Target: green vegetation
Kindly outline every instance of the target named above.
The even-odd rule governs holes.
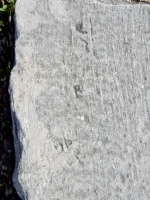
[[[6,4],[3,4],[2,8],[0,8],[0,11],[5,12],[7,12],[10,17],[11,17],[14,11],[15,5],[15,4],[14,0],[6,0]]]
[[[3,82],[9,77],[11,69],[12,69],[14,53],[14,26],[12,18],[15,8],[15,0],[1,0],[0,3],[0,80],[1,84]]]
[[[0,175],[0,200],[8,199],[15,200],[20,200],[20,198],[16,192],[15,188],[14,188],[12,180],[12,176],[15,166],[15,153],[13,143],[12,124],[10,104],[10,100],[8,91],[9,81],[9,77],[14,61],[14,28],[13,15],[15,7],[15,0],[0,0],[0,160],[3,164],[4,169],[1,166]]]

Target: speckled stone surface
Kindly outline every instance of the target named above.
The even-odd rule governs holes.
[[[110,4],[112,1],[80,0],[57,0],[29,1],[17,0],[16,7],[16,63],[12,71],[10,81],[10,89],[16,156],[16,167],[13,178],[14,184],[20,196],[26,200],[150,200],[150,194],[150,95],[150,4],[132,4],[128,3]]]

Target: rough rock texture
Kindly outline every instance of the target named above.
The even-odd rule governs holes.
[[[10,85],[10,91],[16,154],[16,168],[13,179],[15,187],[22,199],[33,200],[150,200],[150,194],[150,86],[150,4],[107,4],[94,0],[42,0],[26,1],[18,0],[16,7],[16,64],[11,74]]]

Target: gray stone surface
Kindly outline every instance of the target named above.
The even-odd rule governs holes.
[[[14,184],[20,196],[26,200],[150,200],[150,194],[150,95],[150,4],[110,4],[112,1],[80,0],[38,0],[30,1],[17,0],[16,7],[16,63],[12,71],[10,81],[10,91],[16,154],[16,167],[13,178]]]

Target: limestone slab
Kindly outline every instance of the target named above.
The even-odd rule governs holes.
[[[16,45],[15,49],[16,59],[15,65],[11,73],[10,88],[11,104],[16,155],[16,166],[13,178],[14,185],[21,198],[27,200],[145,200],[150,199],[150,116],[150,4],[132,4],[121,1],[117,4],[110,1],[82,0],[41,0],[27,1],[17,0],[15,17],[16,27]]]

